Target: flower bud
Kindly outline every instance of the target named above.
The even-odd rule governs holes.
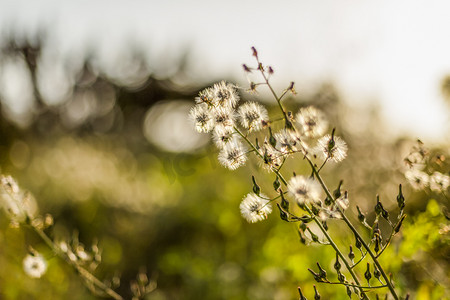
[[[370,265],[371,264],[367,263],[367,268],[365,273],[364,274],[365,277],[368,282],[370,281],[368,280],[370,280],[372,276],[370,270]]]
[[[270,126],[269,128],[269,142],[272,147],[276,147],[277,142],[275,138],[274,139],[273,134]]]
[[[309,270],[310,272],[313,276],[315,281],[318,282],[323,282],[323,280],[321,276],[319,276],[321,275],[315,272],[311,269],[308,268],[308,272]]]
[[[397,199],[398,207],[402,210],[404,209],[405,205],[405,199],[402,193],[402,186],[400,183],[399,188],[399,193],[397,197]]]
[[[303,294],[300,287],[298,287],[299,296],[300,296],[299,300],[307,300],[307,299]]]
[[[255,47],[251,47],[252,53],[253,56],[258,57],[258,53]]]
[[[352,292],[349,286],[346,286],[347,294],[351,300],[351,298]]]
[[[280,189],[281,184],[277,175],[276,178],[274,182],[273,181],[273,186],[275,191],[278,191],[279,187]],[[284,199],[283,194],[281,191],[281,196],[282,200]]]
[[[355,255],[353,251],[351,244],[350,247],[350,251],[348,255],[349,258],[353,261],[355,257]]]
[[[325,270],[320,266],[319,262],[316,262],[317,265],[319,270],[319,275],[322,279],[326,279],[327,278],[327,274]]]
[[[290,209],[289,208],[289,203],[284,197],[282,191],[281,194],[280,193],[282,199],[281,203],[281,207],[286,210]]]
[[[288,213],[283,210],[280,206],[281,205],[277,203],[277,206],[279,210],[280,214],[280,218],[285,221],[289,222],[289,218]]]
[[[343,275],[339,270],[337,273],[339,282],[343,283],[344,282],[346,281],[345,275]]]
[[[334,269],[337,271],[339,271],[341,269],[341,265],[339,261],[339,257],[337,253],[336,254],[336,261],[334,265]]]
[[[254,177],[252,174],[253,188],[253,192],[257,195],[259,195],[261,190],[257,183],[256,182]]]
[[[316,300],[320,300],[321,298],[321,297],[318,291],[317,290],[316,286],[314,285],[315,294],[314,299]]]
[[[361,242],[358,237],[355,236],[355,240],[356,238],[355,243],[356,248],[361,249],[362,245]]]

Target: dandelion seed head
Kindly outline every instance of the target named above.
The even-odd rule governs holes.
[[[249,223],[253,223],[267,219],[268,215],[272,212],[272,207],[267,197],[263,194],[257,195],[253,193],[248,193],[243,199],[240,205],[240,210],[242,217],[248,221]]]
[[[445,192],[448,188],[450,184],[450,178],[449,176],[436,171],[429,178],[429,182],[430,188],[432,191],[439,192]]]
[[[405,176],[406,178],[409,182],[412,187],[416,190],[421,190],[425,189],[428,185],[430,180],[428,174],[416,169],[410,169],[405,172]]]
[[[291,178],[288,183],[288,190],[291,195],[295,198],[299,205],[302,205],[306,203],[320,203],[321,189],[320,185],[314,180],[300,175],[298,175]]]
[[[215,126],[219,126],[232,129],[234,125],[234,120],[235,116],[233,111],[229,109],[221,107],[219,107],[212,110],[212,111],[214,118],[214,122]]]
[[[328,123],[326,119],[324,114],[319,110],[312,106],[308,106],[310,107],[301,108],[297,114],[296,117],[297,122],[301,125],[304,135],[312,138],[322,136],[325,132],[328,126]]]
[[[47,264],[45,260],[42,255],[38,254],[33,255],[29,254],[24,258],[23,263],[23,268],[26,274],[31,277],[34,278],[40,278],[46,272],[47,268]]]
[[[245,164],[247,159],[243,145],[238,141],[233,141],[233,142],[226,144],[222,149],[219,154],[218,158],[220,163],[224,166],[231,170],[234,170]]]
[[[276,149],[266,141],[265,141],[263,145],[259,150],[260,153],[263,158],[264,159],[259,161],[261,162],[263,168],[269,171],[271,171],[273,167],[278,167],[282,164],[283,158],[285,154]]]
[[[195,102],[198,104],[205,104],[209,107],[213,107],[214,105],[214,90],[211,88],[207,88],[199,92],[199,96],[195,98]]]
[[[213,97],[214,105],[217,107],[227,108],[231,109],[235,107],[239,100],[239,97],[236,91],[236,86],[230,83],[226,83],[225,81],[221,81],[221,82],[214,84],[212,91],[213,91],[214,99]]]
[[[29,192],[25,192],[21,191],[19,187],[15,181],[11,176],[5,176],[1,175],[0,178],[0,206],[4,209],[13,224],[17,225],[25,221],[27,217],[33,220],[37,214],[38,208],[35,200],[33,196]]]
[[[248,129],[251,131],[258,131],[262,129],[264,124],[268,122],[268,113],[265,107],[258,103],[252,102],[247,102],[240,106],[238,111],[240,118],[241,123],[243,127]]]
[[[234,133],[234,129],[230,127],[218,126],[216,126],[213,131],[212,138],[217,148],[221,149],[224,147],[229,143],[230,143],[234,141],[238,142],[238,138]]]
[[[282,130],[274,134],[274,138],[275,138],[277,142],[277,146],[280,150],[282,152],[286,154],[289,154],[297,151],[302,149],[302,146],[305,146],[301,141],[300,137],[293,131],[285,129],[282,129]]]
[[[315,152],[319,155],[326,159],[330,159],[336,162],[340,162],[346,158],[347,154],[348,147],[344,140],[337,136],[332,137],[332,136],[328,134],[318,140],[317,145],[315,148]]]
[[[206,133],[211,131],[214,127],[214,122],[215,124],[214,118],[211,112],[206,104],[198,104],[191,108],[190,112],[189,114],[191,119],[194,121],[196,130],[201,133],[204,132]]]

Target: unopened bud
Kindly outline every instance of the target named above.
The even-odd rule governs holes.
[[[358,220],[362,223],[364,223],[366,219],[366,218],[362,212],[361,211],[359,207],[360,206],[356,206],[358,213]]]
[[[281,202],[281,206],[283,209],[288,210],[289,208],[289,203],[284,197],[282,191],[281,194],[282,201]]]
[[[337,271],[339,271],[341,268],[341,263],[339,261],[339,257],[337,253],[336,254],[336,261],[334,265],[334,269]]]
[[[307,300],[307,299],[303,294],[300,287],[298,287],[299,296],[300,296],[299,300]]]
[[[325,270],[320,266],[319,262],[316,262],[317,265],[319,270],[319,275],[322,279],[326,279],[327,278],[327,274]]]
[[[269,128],[269,142],[272,147],[275,147],[277,142],[276,141],[276,140],[273,135],[271,128],[270,126]]]
[[[281,208],[280,204],[277,203],[277,206],[279,210],[280,214],[280,218],[285,221],[289,222],[289,217],[287,213],[288,212],[286,212]]]
[[[253,192],[257,195],[259,195],[261,190],[259,186],[256,182],[254,177],[252,174],[253,188]]]
[[[405,199],[402,193],[402,186],[400,183],[399,188],[399,193],[397,197],[397,201],[398,207],[402,210],[404,209],[405,205]]]
[[[253,56],[258,57],[258,53],[255,47],[251,47],[252,53]]]
[[[273,181],[273,186],[275,191],[278,191],[279,187],[280,189],[281,184],[277,175],[276,178],[274,182]],[[284,199],[283,194],[281,191],[281,195],[280,193],[282,199]]]
[[[371,264],[367,263],[367,268],[365,273],[364,274],[365,277],[368,282],[370,281],[368,280],[370,280],[372,276],[370,270],[370,265]]]
[[[336,199],[340,197],[341,195],[341,187],[343,183],[343,179],[342,181],[341,179],[337,188],[333,193],[334,198]]]
[[[315,285],[314,286],[315,294],[314,299],[316,300],[320,300],[321,298],[321,297]]]
[[[308,272],[309,270],[310,272],[313,276],[315,281],[318,282],[323,282],[323,280],[321,276],[319,276],[321,275],[315,272],[311,269],[308,268]]]
[[[350,246],[350,251],[348,255],[348,256],[353,262],[354,257],[355,259],[355,254],[354,253],[351,244]]]

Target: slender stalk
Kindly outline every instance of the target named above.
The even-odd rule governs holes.
[[[398,300],[399,298],[393,286],[381,265],[378,260],[376,255],[375,255],[356,229],[350,221],[342,211],[341,212],[344,221],[353,233],[358,237],[362,244],[369,254],[386,282],[386,284],[395,300]],[[313,171],[313,172],[327,195],[334,203],[336,198],[334,198],[322,179],[314,165],[307,155],[305,156]]]
[[[344,263],[347,269],[351,275],[353,279],[358,286],[360,286],[360,284],[357,276],[348,262],[346,258],[328,233],[323,226],[321,221],[312,213],[311,209],[307,206],[305,206],[306,211],[312,216],[314,221],[318,226],[325,236],[333,248]],[[287,185],[287,182],[283,176],[278,172],[276,172],[283,184]],[[360,291],[364,299],[369,299],[362,288],[359,288]]]
[[[118,294],[106,285],[87,270],[82,267],[78,264],[71,261],[55,244],[43,231],[35,227],[30,225],[31,229],[39,235],[42,240],[46,243],[48,247],[52,249],[53,252],[63,259],[70,265],[75,268],[80,275],[100,289],[113,299],[120,300],[124,300],[124,298]]]

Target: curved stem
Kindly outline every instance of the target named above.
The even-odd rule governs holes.
[[[377,267],[386,282],[386,284],[395,300],[398,300],[399,298],[393,286],[377,258],[370,248],[350,221],[341,210],[341,214],[344,221],[350,229],[359,239],[363,246],[367,251],[371,257],[374,263]],[[313,172],[327,195],[334,203],[336,198],[334,198],[322,179],[314,165],[307,155],[305,156],[313,171]]]
[[[82,267],[78,264],[73,262],[67,257],[65,253],[60,250],[56,245],[42,230],[35,227],[31,225],[29,225],[40,237],[47,245],[55,253],[70,265],[75,268],[80,275],[85,279],[90,282],[95,286],[102,290],[106,294],[112,298],[118,300],[124,300],[124,298],[118,294],[109,287],[107,286],[90,272]]]

